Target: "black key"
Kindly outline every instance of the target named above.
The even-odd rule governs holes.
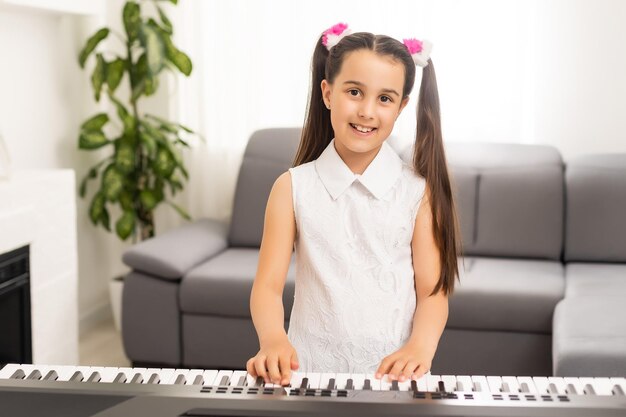
[[[508,382],[504,382],[502,383],[501,392],[507,393],[511,392]]]
[[[553,383],[550,383],[548,387],[548,391],[549,393],[558,394],[558,390],[557,386]]]
[[[28,376],[26,379],[29,380],[40,380],[42,376],[40,371],[38,370],[33,370]]]
[[[524,382],[520,384],[522,394],[523,393],[529,393],[530,391],[530,389],[528,383]]]
[[[353,390],[354,388],[353,381],[354,380],[350,378],[347,380],[346,389],[349,390]]]
[[[204,381],[203,376],[202,374],[198,375],[197,375],[193,381],[192,385],[204,385]],[[245,381],[245,377],[241,377],[244,378]]]
[[[182,385],[186,384],[186,379],[184,375],[181,374],[177,376],[174,382],[174,385]]]
[[[591,384],[586,384],[584,388],[584,393],[588,395],[596,395],[596,394],[595,390]]]
[[[264,379],[261,377],[257,377],[256,381],[255,382],[254,387],[263,387],[264,385]]]
[[[411,390],[415,392],[419,391],[418,390],[417,384],[416,380],[411,380]]]
[[[81,371],[76,371],[69,380],[69,381],[78,382],[82,382],[84,378],[84,377]]]
[[[121,373],[120,371],[113,381],[113,383],[126,383],[127,379],[125,374],[122,371]]]
[[[612,392],[615,395],[624,396],[626,395],[624,391],[620,385],[617,384],[613,387]]]
[[[576,395],[577,393],[576,386],[575,388],[574,384],[568,383],[567,386],[566,390],[568,394],[572,395]]]
[[[335,378],[330,378],[329,380],[328,389],[330,390],[334,390],[335,388]]]
[[[143,382],[143,377],[141,373],[137,373],[131,380],[130,383],[133,384],[142,384]]]
[[[44,380],[56,381],[58,379],[58,375],[56,371],[52,370],[50,371],[49,371],[43,379]]]
[[[369,379],[365,379],[364,383],[363,390],[371,390],[372,388],[371,389],[371,384]]]
[[[229,377],[226,375],[224,375],[221,380],[219,384],[220,385],[229,385]]]
[[[9,379],[24,379],[26,375],[25,376],[25,372],[21,369],[18,369],[13,373]]]
[[[148,384],[159,384],[160,382],[160,378],[158,374],[159,373],[153,373],[150,377],[147,383]]]
[[[100,382],[101,378],[100,373],[96,371],[97,372],[93,372],[91,376],[88,378],[86,382]]]
[[[438,381],[438,386],[437,391],[440,392],[446,392],[446,390],[445,385],[443,381]]]
[[[391,386],[390,390],[393,391],[399,391],[399,389],[398,380],[393,380],[391,384]]]
[[[301,382],[300,390],[301,389],[307,389],[309,385],[309,379],[306,377],[304,377]]]
[[[237,386],[244,387],[242,386],[246,386],[246,376],[241,376],[237,384]]]

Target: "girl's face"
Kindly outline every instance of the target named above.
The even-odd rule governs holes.
[[[351,52],[345,58],[339,73],[331,85],[324,79],[321,85],[323,97],[326,107],[330,106],[332,126],[335,134],[335,145],[340,155],[345,157],[364,156],[374,157],[383,143],[391,133],[396,119],[408,102],[408,97],[402,101],[402,89],[404,82],[404,66],[386,56],[382,57],[366,49]],[[358,130],[370,131],[364,133]]]

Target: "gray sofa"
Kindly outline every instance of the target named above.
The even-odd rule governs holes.
[[[449,320],[431,369],[436,374],[622,376],[626,373],[626,218],[626,155],[587,156],[564,163],[560,154],[553,147],[515,144],[448,144],[447,154],[457,197],[464,251],[460,283],[450,300]],[[246,360],[257,352],[258,344],[249,310],[249,296],[257,265],[266,200],[275,178],[290,167],[299,139],[300,129],[264,129],[253,134],[246,149],[237,184],[232,218],[228,226],[205,218],[131,247],[122,258],[132,270],[126,277],[123,296],[122,334],[126,353],[136,366],[149,365],[234,369],[244,369]],[[294,268],[291,264],[283,297],[287,327],[294,293]],[[406,160],[410,160],[411,150],[397,152]]]

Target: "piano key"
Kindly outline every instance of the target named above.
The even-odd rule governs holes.
[[[613,377],[609,379],[613,385],[613,387],[612,391],[614,395],[626,395],[626,378]]]
[[[115,383],[119,383],[122,384],[126,383],[128,378],[125,372],[118,372],[113,381],[111,382]]]
[[[473,384],[473,391],[480,392],[489,392],[489,387],[486,376],[478,376],[474,375],[472,376],[471,376]]]
[[[290,386],[295,389],[299,389],[302,383],[303,378],[307,377],[306,376],[305,372],[293,371],[291,377],[290,382]]]
[[[563,378],[566,385],[566,390],[568,386],[572,386],[575,390],[575,393],[568,390],[568,394],[571,395],[584,395],[584,385],[580,382],[579,378],[573,377],[567,377]]]
[[[438,375],[426,374],[427,391],[432,392],[437,392],[438,390],[438,384],[440,379],[440,375]]]
[[[69,380],[69,381],[76,382],[82,382],[84,379],[82,372],[77,370],[74,373]]]
[[[50,381],[56,381],[58,378],[58,373],[54,370],[49,370],[47,374],[44,376],[43,380]]]
[[[590,377],[580,377],[578,379],[583,388],[583,393],[586,395],[597,395],[593,386],[594,378]]]
[[[85,379],[89,379],[94,372],[98,372],[101,378],[100,382],[105,383],[112,383],[115,379],[119,373],[119,369],[116,367],[91,367],[89,371],[89,375]]]
[[[384,375],[383,378],[379,379],[375,378],[375,373],[370,373],[372,374],[366,374],[364,378],[369,379],[371,388],[374,391],[379,391],[382,389],[381,384],[381,380],[388,377],[388,375]]]
[[[99,372],[98,371],[94,371],[86,380],[86,382],[92,382],[97,383],[101,381],[101,376]]]
[[[443,381],[444,387],[446,392],[452,392],[456,391],[456,377],[452,375],[442,375],[441,378],[442,383]]]
[[[372,390],[371,380],[369,378],[365,378],[362,390]]]
[[[400,382],[398,382],[399,391],[407,391],[411,390],[411,379],[409,378],[404,381]]]
[[[380,386],[379,390],[384,391],[390,391],[392,386],[392,382],[390,379],[389,374],[384,374],[382,378],[379,380],[379,386]]]
[[[556,392],[553,392],[562,395],[566,395],[567,393],[566,389],[567,389],[566,385],[567,385],[564,379],[565,378],[557,377],[548,377],[548,380],[550,385],[548,386],[554,385],[552,386],[556,387]]]
[[[549,382],[547,377],[534,377],[532,378],[538,394],[542,395],[549,394],[548,388]]]
[[[26,374],[23,369],[18,369],[13,372],[13,374],[8,378],[11,379],[16,379],[21,380],[25,378],[26,376]]]
[[[459,375],[461,376],[456,376],[456,381],[457,381],[455,389],[455,391],[464,392],[471,392],[472,390],[473,385],[471,377],[467,375]]]
[[[354,384],[354,380],[351,378],[349,378],[346,383],[346,385],[345,389],[349,390],[353,390],[355,389]]]
[[[492,393],[501,393],[502,391],[502,380],[500,376],[487,376],[487,382],[489,386],[489,391]]]
[[[247,373],[248,372],[239,370],[240,371],[234,371],[232,376],[231,379],[231,385],[234,386],[244,387],[246,384],[247,380],[246,379]]]
[[[365,374],[361,374],[357,373],[358,374],[351,374],[351,378],[353,381],[353,385],[355,390],[362,390],[364,387],[365,378]],[[371,386],[370,384],[370,388],[371,390]]]
[[[348,381],[351,377],[352,376],[348,373],[338,373],[336,374],[335,375],[335,382],[337,389],[348,389],[346,386]]]
[[[399,391],[400,389],[399,390],[398,380],[392,380],[390,390],[393,391]]]
[[[233,373],[233,371],[227,370],[220,370],[214,382],[214,385],[228,386],[230,383],[230,379]]]
[[[320,386],[321,378],[321,374],[316,372],[307,372],[306,376],[308,379],[309,387],[310,389],[314,389],[323,388]]]
[[[437,391],[440,392],[446,392],[446,388],[444,383],[443,380],[440,380],[437,385]]]
[[[11,376],[19,369],[21,369],[21,365],[17,364],[6,364],[0,371],[0,379],[10,379]]]
[[[534,381],[532,377],[526,376],[520,376],[522,377],[517,377],[517,379],[520,389],[519,387],[520,392],[525,393],[529,393],[534,394],[538,393],[538,391],[534,383]]]
[[[609,378],[603,377],[595,377],[592,384],[597,395],[606,396],[613,396],[613,388],[614,384],[612,384]]]
[[[141,372],[137,372],[136,374],[132,376],[129,383],[134,384],[142,384],[144,380],[144,377],[142,373]]]
[[[186,379],[188,372],[189,374],[189,369],[176,369],[173,374],[168,381],[169,386],[170,385],[185,385],[186,383]]]
[[[159,381],[158,384],[163,385],[168,385],[170,380],[171,380],[175,373],[177,369],[169,368],[164,368],[157,370],[158,378]]]
[[[429,374],[426,374],[421,377],[422,378],[417,379],[416,384],[417,382],[417,387],[418,391],[423,392],[427,392],[428,390],[428,385],[427,378]]]
[[[161,381],[160,378],[159,374],[156,372],[154,372],[148,379],[146,383],[147,384],[160,384]]]
[[[69,380],[74,373],[75,371],[75,367],[71,366],[59,366],[54,368],[58,375],[57,381],[69,381]]]
[[[203,373],[204,385],[207,386],[211,386],[215,384],[214,380],[215,381],[219,372],[218,370],[205,370]],[[255,378],[249,375],[247,376],[248,386],[254,386]]]
[[[508,392],[513,393],[519,393],[520,390],[518,382],[516,377],[514,376],[503,376],[502,378],[503,386],[505,383],[507,384],[509,389]]]
[[[329,388],[329,384],[332,379],[333,385],[335,384],[335,373],[322,373],[320,376],[320,388],[325,389],[334,389],[334,386],[331,388]]]

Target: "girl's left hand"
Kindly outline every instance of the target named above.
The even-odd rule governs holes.
[[[409,379],[413,379],[417,380],[430,370],[431,365],[434,354],[430,354],[427,350],[414,344],[408,343],[400,349],[384,358],[378,368],[375,375],[376,379],[381,379],[387,373],[389,380],[394,380],[398,379],[401,382]]]

